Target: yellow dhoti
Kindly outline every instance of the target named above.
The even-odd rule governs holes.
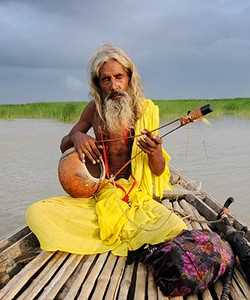
[[[177,235],[182,229],[186,229],[185,223],[161,204],[151,199],[148,195],[136,188],[135,188],[130,196],[131,207],[125,202],[120,199],[124,196],[123,191],[108,184],[97,198],[98,202],[93,198],[87,198],[56,197],[38,202],[29,207],[26,214],[27,223],[31,229],[37,236],[43,250],[52,251],[60,250],[80,254],[93,254],[106,252],[112,250],[114,255],[125,256],[128,250],[136,249],[143,244],[147,242],[153,244],[168,240]],[[130,186],[129,181],[122,179],[118,182],[128,189]]]
[[[79,254],[92,254],[110,251],[115,255],[126,256],[128,250],[132,250],[136,249],[145,243],[149,243],[153,244],[169,240],[181,232],[186,226],[184,222],[178,217],[161,204],[153,200],[152,181],[154,184],[154,193],[161,198],[164,189],[173,189],[169,183],[169,170],[166,163],[166,168],[162,176],[157,177],[152,174],[147,161],[147,155],[142,153],[132,161],[132,173],[137,180],[137,184],[129,195],[131,206],[121,200],[124,196],[124,191],[114,186],[110,183],[106,184],[96,197],[86,198],[56,197],[40,201],[30,206],[26,213],[26,221],[28,225],[38,238],[42,249],[49,251],[54,251],[59,250]],[[135,134],[139,134],[142,129],[146,128],[150,130],[158,127],[158,108],[149,100],[145,100],[143,105],[144,116],[137,123],[135,129]],[[129,180],[123,179],[118,180],[117,184],[121,185],[127,192],[130,188],[133,180],[130,176]],[[140,149],[135,145],[133,145],[132,156],[136,155]],[[170,158],[164,149],[163,154],[167,163]]]

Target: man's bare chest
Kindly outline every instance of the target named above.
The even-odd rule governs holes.
[[[107,142],[105,146],[106,148],[107,154],[109,159],[114,159],[114,158],[123,160],[125,159],[129,159],[130,157],[130,153],[129,144],[128,144],[122,139],[118,141],[113,141]]]

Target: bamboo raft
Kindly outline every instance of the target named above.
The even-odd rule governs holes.
[[[108,299],[116,299],[161,300],[165,299],[172,300],[204,300],[219,299],[224,285],[220,280],[200,295],[193,295],[186,297],[165,297],[154,284],[152,274],[140,263],[135,263],[131,265],[126,265],[126,257],[117,257],[109,253],[94,255],[78,255],[61,252],[48,252],[40,250],[38,241],[29,228],[25,227],[0,242],[0,299],[23,299],[27,300],[38,299],[43,300],[56,299],[90,299],[95,300]],[[183,218],[189,229],[196,229],[209,228],[223,234],[223,224],[216,219],[222,207],[219,203],[202,189],[172,169],[173,178],[172,182],[175,187],[175,193],[167,193],[162,204],[173,210]],[[238,263],[235,268],[229,296],[229,300],[237,300],[250,299],[250,288]],[[234,228],[240,230],[244,224],[231,214]],[[248,231],[245,236],[246,240],[250,242],[250,232]]]

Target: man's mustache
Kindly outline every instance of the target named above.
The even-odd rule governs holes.
[[[125,96],[125,93],[121,91],[115,91],[111,92],[108,96],[107,99],[113,99],[119,96],[123,96],[121,97]]]

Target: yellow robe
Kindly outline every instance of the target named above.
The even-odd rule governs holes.
[[[132,173],[138,182],[129,195],[131,206],[121,200],[124,196],[124,192],[119,188],[115,187],[109,183],[94,197],[86,198],[74,198],[67,196],[59,197],[55,197],[35,203],[28,208],[26,214],[26,221],[28,225],[38,238],[42,249],[49,251],[54,251],[59,250],[79,254],[88,254],[103,253],[111,250],[114,255],[126,256],[128,250],[132,250],[136,249],[145,243],[149,243],[153,244],[169,240],[181,232],[186,226],[184,222],[161,204],[153,200],[152,181],[154,185],[154,194],[161,198],[165,189],[173,189],[169,183],[170,174],[167,165],[163,174],[159,177],[152,174],[148,164],[148,158],[145,153],[141,153],[132,162]],[[137,122],[135,129],[135,134],[139,134],[145,128],[151,130],[159,127],[159,116],[158,107],[154,105],[152,101],[144,99],[143,104],[143,115]],[[116,182],[123,186],[126,191],[130,190],[133,180],[130,176],[129,180],[124,179],[120,179]],[[132,150],[132,157],[140,150],[134,142]],[[164,149],[163,154],[167,162],[171,159]]]

